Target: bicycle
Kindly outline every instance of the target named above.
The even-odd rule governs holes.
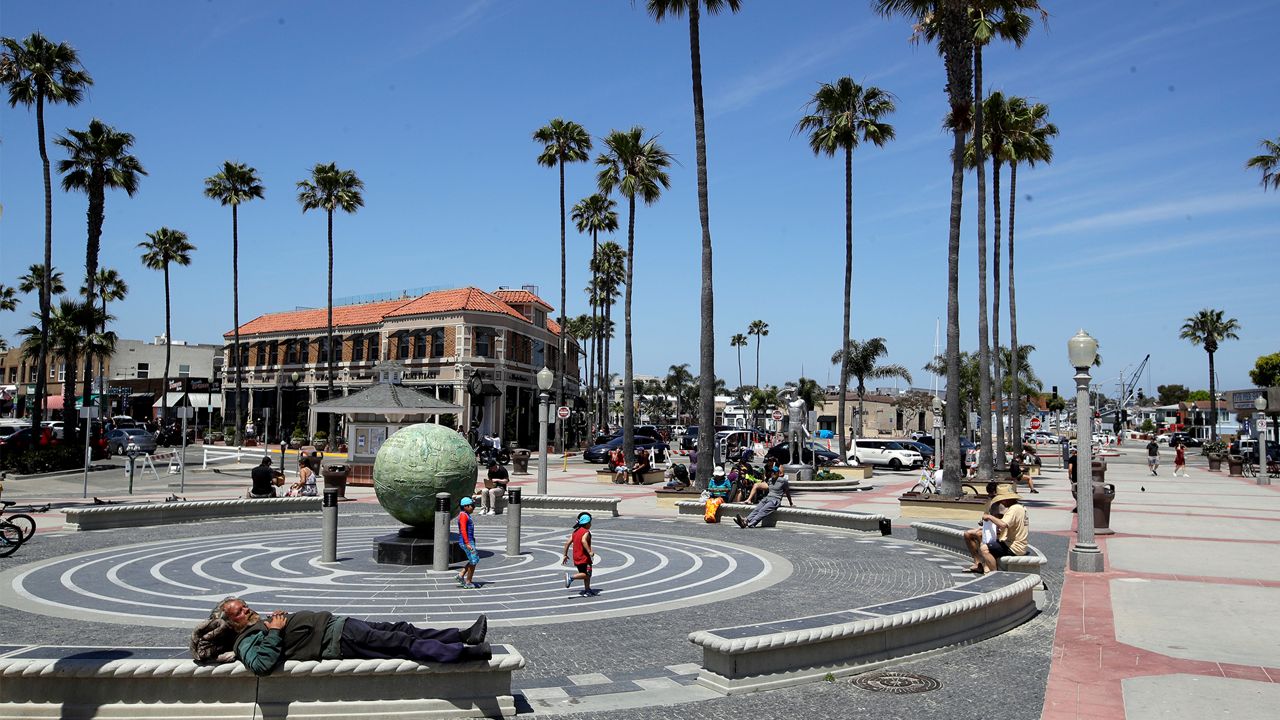
[[[0,557],[7,557],[11,555],[28,539],[34,535],[35,529],[35,520],[26,514],[12,514],[7,517],[0,518]],[[9,507],[16,504],[14,501],[0,501],[0,513]]]
[[[927,495],[932,494],[939,494],[941,489],[935,478],[936,473],[926,467],[922,469],[920,481],[913,485],[909,492],[923,494]]]

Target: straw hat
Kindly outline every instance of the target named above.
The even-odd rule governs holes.
[[[1014,492],[999,492],[988,503],[988,508],[1005,501],[1012,500],[1016,501],[1020,500],[1020,496]]]

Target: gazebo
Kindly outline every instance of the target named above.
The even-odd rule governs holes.
[[[341,414],[344,418],[348,451],[346,460],[350,470],[347,483],[357,485],[371,485],[373,464],[379,449],[388,437],[403,427],[420,422],[438,422],[440,415],[462,416],[463,407],[402,385],[404,365],[393,360],[375,365],[378,383],[352,394],[317,403],[310,408],[311,413]]]

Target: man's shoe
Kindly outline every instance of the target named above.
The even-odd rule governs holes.
[[[741,528],[746,528],[747,526],[743,518],[742,518],[740,514],[734,516],[734,522]]]
[[[460,587],[464,587],[467,583],[462,575],[459,575],[454,578]]]
[[[468,645],[476,645],[484,642],[487,634],[487,615],[481,614],[473,624],[462,633],[463,637],[463,642]]]
[[[482,642],[477,644],[464,646],[459,656],[459,662],[472,661],[487,661],[492,658],[492,649],[490,644],[486,642]]]
[[[565,588],[571,587],[573,580],[573,576],[569,573],[565,573]]]

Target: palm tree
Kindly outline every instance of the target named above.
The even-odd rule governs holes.
[[[596,414],[597,404],[595,395],[600,374],[596,374],[596,362],[599,354],[598,312],[600,305],[594,291],[598,284],[596,269],[599,248],[598,235],[601,231],[611,233],[617,230],[618,220],[616,209],[616,202],[606,196],[597,193],[581,200],[571,209],[571,217],[580,233],[590,232],[592,239],[592,253],[589,265],[592,275],[589,292],[592,310],[592,327],[597,331],[592,333],[591,353],[589,357],[588,388],[588,396],[592,398],[590,405],[592,416]],[[589,428],[596,429],[595,417],[589,421]]]
[[[631,312],[633,295],[635,210],[637,195],[648,206],[657,201],[670,182],[666,169],[672,161],[672,156],[657,143],[656,136],[645,140],[642,126],[635,126],[627,131],[612,131],[604,140],[606,151],[597,158],[596,163],[600,168],[598,175],[598,187],[602,193],[609,194],[616,188],[628,202],[628,233],[626,258],[624,310],[624,455],[629,462],[633,458],[634,440],[632,434],[634,423],[632,328]]]
[[[113,332],[97,332],[111,319],[102,314],[91,302],[64,297],[50,315],[48,342],[43,341],[41,327],[31,326],[19,330],[18,335],[24,339],[21,345],[23,357],[34,360],[40,353],[61,357],[64,363],[63,399],[64,441],[69,444],[75,444],[79,429],[73,415],[75,406],[76,364],[81,357],[87,355],[110,355],[114,350],[116,338]],[[34,312],[33,317],[40,317]]]
[[[74,48],[65,43],[53,43],[36,31],[20,42],[13,38],[0,38],[4,53],[0,58],[0,81],[7,87],[11,108],[20,103],[28,107],[35,106],[39,154],[42,162],[45,220],[44,247],[44,265],[47,275],[52,273],[52,191],[50,163],[47,151],[44,112],[46,102],[73,106],[79,104],[85,89],[94,83],[81,64]],[[35,403],[30,426],[35,433],[43,419],[43,399],[47,394],[47,356],[43,354],[35,358],[37,365],[36,395],[42,401]],[[47,347],[53,290],[47,285],[42,287],[39,299],[40,307],[41,348]]]
[[[761,338],[769,334],[769,327],[768,323],[762,320],[754,320],[749,324],[748,335],[753,335],[757,337],[755,380],[754,388],[760,388],[759,371],[759,365]],[[753,418],[753,425],[758,425],[758,418]]]
[[[1187,318],[1182,326],[1179,337],[1189,341],[1194,345],[1203,346],[1208,355],[1209,371],[1209,392],[1212,414],[1211,439],[1216,440],[1218,427],[1214,357],[1221,342],[1230,339],[1239,339],[1236,331],[1242,329],[1235,318],[1224,319],[1224,311],[1206,308]]]
[[[824,400],[825,394],[820,385],[814,380],[802,376],[798,380],[795,391],[796,398],[804,401],[807,410],[814,410],[818,402]]]
[[[237,446],[241,445],[244,420],[242,396],[241,357],[238,312],[238,205],[264,196],[264,188],[255,169],[244,164],[225,161],[220,172],[205,179],[205,197],[219,201],[222,206],[231,206],[232,214],[233,245],[232,249],[233,283],[233,351],[230,365],[235,373],[235,403],[236,413],[234,441]]]
[[[124,190],[131,198],[136,191],[140,177],[147,174],[138,159],[129,152],[134,142],[134,136],[93,119],[85,132],[68,129],[68,136],[57,137],[54,142],[68,151],[68,158],[58,162],[58,170],[63,176],[61,186],[64,191],[80,190],[88,195],[87,233],[85,275],[86,297],[94,297],[102,231],[105,215],[105,190],[110,189]],[[83,404],[89,406],[92,377],[92,356],[86,355],[84,359]]]
[[[20,277],[18,288],[23,294],[42,293],[46,290],[46,275],[49,279],[47,289],[51,296],[60,295],[66,291],[62,273],[55,268],[37,263],[29,266],[28,273]],[[47,404],[47,370],[38,370],[35,400],[33,404],[33,416],[39,414],[42,418]],[[43,310],[34,316],[41,321],[40,328],[45,330],[36,347],[47,347],[47,312]],[[28,357],[38,364],[38,368],[47,368],[47,358],[42,354]],[[46,268],[52,271],[46,274]]]
[[[741,389],[743,384],[741,356],[741,349],[748,345],[748,339],[746,335],[738,332],[731,337],[731,347],[736,348],[737,352],[739,376],[738,391],[739,400],[741,400]]]
[[[877,337],[864,341],[860,341],[850,338],[843,349],[835,351],[831,358],[832,364],[842,364],[842,377],[857,379],[856,391],[859,399],[858,414],[858,424],[855,439],[863,435],[864,416],[865,380],[873,379],[901,378],[908,383],[912,382],[911,374],[904,366],[896,364],[880,365],[878,360],[888,354],[884,338]],[[847,391],[847,385],[842,385],[840,391],[842,395]],[[840,423],[845,418],[841,414]]]
[[[700,351],[699,357],[700,379],[699,423],[704,429],[714,426],[715,405],[714,398],[714,318],[713,255],[709,216],[709,199],[700,42],[700,11],[704,8],[710,14],[716,14],[725,9],[735,13],[740,9],[740,0],[647,0],[648,11],[659,22],[669,15],[677,18],[687,11],[689,19],[689,30],[697,174],[697,188],[701,229]],[[710,481],[712,470],[710,462],[700,465],[696,487],[704,487]]]
[[[1017,365],[1023,356],[1019,350],[1017,331],[1014,230],[1016,206],[1017,171],[1020,162],[1034,166],[1038,162],[1051,162],[1054,155],[1051,140],[1058,135],[1058,128],[1048,120],[1048,107],[1042,103],[1030,104],[1022,97],[1010,97],[1007,104],[1007,136],[1004,152],[1010,168],[1008,243],[1008,276],[1011,360],[1015,364],[1008,367],[1008,375],[1014,379],[1011,397],[1018,397],[1019,369]],[[1015,454],[1021,452],[1022,444],[1019,403],[1011,406],[1010,419]]]
[[[1018,347],[1019,357],[1015,364],[1010,347],[999,347],[998,352],[1005,367],[1019,367],[1019,374],[1016,378],[1009,374],[1005,375],[1000,391],[1011,399],[1011,406],[1025,407],[1027,403],[1031,402],[1043,392],[1043,383],[1030,366],[1029,355],[1036,350],[1034,345],[1023,345]],[[1022,434],[1015,429],[1014,435]]]
[[[107,312],[107,303],[123,300],[127,296],[128,286],[117,270],[110,268],[104,268],[98,270],[95,280],[93,297],[89,297],[88,288],[83,286],[81,291],[89,300],[96,300],[100,302],[101,317],[105,319],[109,316]],[[98,375],[101,384],[99,396],[100,417],[107,418],[109,396],[105,374],[104,357],[98,355]],[[99,332],[105,334],[106,330],[105,326],[100,326]]]
[[[845,267],[844,278],[842,343],[850,338],[851,289],[853,256],[852,191],[853,178],[852,169],[853,152],[860,142],[870,142],[880,147],[894,138],[894,128],[881,119],[896,110],[893,95],[877,87],[862,87],[846,76],[833,83],[822,85],[809,102],[811,112],[799,121],[796,129],[809,132],[810,146],[815,155],[825,154],[830,157],[843,150],[845,165]],[[839,456],[846,457],[844,433],[838,433]],[[845,417],[845,395],[841,392],[839,400],[839,417]],[[840,387],[847,386],[848,380],[841,365]]]
[[[0,311],[15,311],[17,306],[20,301],[16,296],[16,292],[15,288],[0,284]]]
[[[603,316],[600,326],[604,352],[597,357],[600,367],[599,377],[603,379],[601,383],[605,391],[601,399],[601,417],[608,417],[607,398],[611,364],[611,344],[615,334],[616,323],[612,318],[612,309],[621,293],[621,289],[626,280],[626,252],[616,243],[609,241],[599,245],[593,272],[598,284],[593,294],[597,302],[603,309]]]
[[[333,345],[333,217],[335,209],[351,214],[364,204],[362,195],[363,183],[352,170],[338,169],[335,163],[323,164],[318,162],[311,171],[311,177],[297,183],[298,199],[304,213],[309,210],[323,209],[326,215],[327,227],[328,272],[327,277],[327,331],[325,347],[325,355],[327,363],[327,398],[334,398],[334,377],[335,353]],[[337,415],[330,412],[328,437],[337,438]]]
[[[169,268],[170,264],[189,266],[191,253],[196,249],[188,240],[187,235],[181,231],[162,227],[152,233],[146,233],[149,240],[138,244],[139,249],[143,249],[142,262],[147,268],[162,271],[164,276],[165,302],[165,323],[166,351],[164,371],[164,395],[162,401],[162,418],[168,419],[168,389],[169,385],[172,335],[171,327],[170,278]]]
[[[1261,183],[1264,189],[1280,190],[1280,172],[1276,172],[1280,165],[1280,136],[1275,140],[1263,139],[1260,144],[1265,153],[1253,157],[1246,163],[1246,167],[1259,169],[1262,174]]]
[[[693,380],[693,376],[689,369],[689,363],[669,365],[668,373],[663,383],[665,391],[676,398],[677,414],[683,421],[683,398],[688,396],[687,389]]]
[[[18,288],[22,293],[27,294],[34,292],[42,291],[45,286],[46,270],[46,265],[36,263],[29,266],[28,273],[20,277]],[[49,277],[49,290],[54,295],[59,295],[67,291],[63,279],[63,273],[53,267]]]
[[[547,167],[558,167],[559,173],[560,268],[561,284],[559,321],[562,326],[566,315],[566,244],[565,211],[565,163],[588,161],[592,144],[590,136],[584,128],[575,122],[554,118],[545,126],[535,131],[532,136],[534,141],[544,146],[537,159],[538,164]],[[559,380],[557,385],[556,398],[557,406],[563,406],[565,365],[564,356],[566,347],[563,333],[558,337],[557,358]],[[562,424],[557,417],[555,428],[555,445],[563,451],[563,435]]]

